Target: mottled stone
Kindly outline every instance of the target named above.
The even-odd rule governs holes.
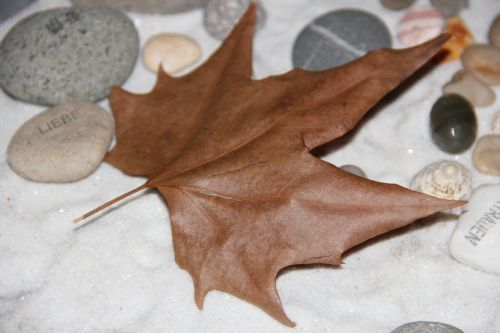
[[[473,161],[476,168],[480,171],[484,173],[500,176],[500,135],[486,135],[479,139],[473,153]]]
[[[204,25],[208,32],[214,37],[220,40],[225,39],[243,14],[247,8],[251,1],[252,0],[207,0],[205,5],[204,16]],[[257,0],[257,21],[256,26],[258,29],[264,26],[266,16],[265,12],[261,4]]]
[[[443,46],[443,52],[440,53],[438,59],[443,62],[447,62],[454,61],[460,59],[461,55],[466,48],[474,43],[474,39],[471,32],[462,20],[458,17],[453,17],[448,20],[445,28],[443,32],[451,34],[453,36]]]
[[[155,14],[174,14],[184,12],[203,7],[206,0],[71,0],[75,5],[86,6],[103,6],[115,8],[127,11]]]
[[[458,16],[461,10],[469,7],[469,1],[467,0],[431,0],[431,4],[438,10],[440,11],[442,15],[446,18],[450,18],[456,16]]]
[[[438,35],[442,32],[444,25],[444,19],[439,11],[430,7],[420,7],[408,11],[400,20],[397,27],[397,34],[398,38],[403,45],[410,47],[424,42]]]
[[[54,105],[74,101],[97,101],[107,97],[112,86],[122,84],[128,77],[134,66],[139,46],[138,35],[133,23],[127,16],[116,10],[108,8],[58,8],[36,13],[20,21],[7,35],[0,45],[0,85],[7,93],[20,100],[43,105]]]
[[[464,68],[489,85],[500,85],[500,49],[484,44],[475,44],[466,48],[461,57]]]
[[[449,245],[450,254],[458,261],[468,266],[481,271],[493,274],[500,275],[500,261],[499,257],[500,251],[500,185],[496,184],[483,185],[474,190],[468,204],[469,208],[467,212],[461,215],[451,238]]]
[[[26,179],[41,182],[54,182],[58,183],[76,181],[86,176],[96,169],[104,157],[113,135],[113,121],[111,115],[105,110],[95,104],[87,103],[72,103],[51,108],[37,115],[29,120],[18,129],[10,141],[7,151],[7,161],[9,165],[17,174]]]
[[[414,4],[416,0],[381,0],[382,5],[386,8],[388,9],[395,10],[402,10],[408,8]]]
[[[460,70],[453,76],[452,80],[443,87],[443,93],[448,94],[456,94],[461,96],[468,100],[474,107],[483,107],[488,106],[494,103],[496,99],[495,92],[486,84],[473,75],[462,70]]]
[[[352,9],[344,9],[330,12],[316,19],[305,27],[300,33],[294,43],[292,58],[294,67],[315,71],[323,70],[335,67],[354,60],[364,55],[371,50],[389,47],[391,46],[391,37],[389,31],[383,22],[377,17],[364,11]]]
[[[430,122],[432,138],[435,144],[442,150],[449,153],[460,153],[468,149],[475,142],[477,127],[477,123],[474,110],[470,103],[462,97],[458,95],[446,95],[439,98],[435,103],[432,108],[430,116]]]
[[[417,321],[419,322],[414,322],[408,323],[397,328],[390,333],[464,333],[463,331],[457,328],[447,324],[436,322]]]
[[[450,200],[467,200],[471,194],[472,188],[472,179],[470,171],[463,165],[457,162],[445,160],[430,164],[417,173],[413,178],[410,185],[411,189],[437,197]],[[465,210],[466,206],[461,206],[448,211],[455,214],[459,214]]]
[[[365,178],[366,178],[366,174],[365,173],[362,169],[355,165],[348,164],[340,167],[340,169],[360,177]]]
[[[145,44],[142,57],[144,65],[150,70],[156,73],[161,62],[164,71],[171,74],[175,73],[184,69],[195,63],[201,57],[201,49],[198,43],[194,40],[185,35],[169,33],[162,33],[153,36],[148,39]]]
[[[495,19],[493,21],[490,27],[488,35],[490,44],[495,47],[500,48],[500,15],[497,15]]]

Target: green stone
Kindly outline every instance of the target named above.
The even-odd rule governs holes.
[[[430,123],[433,141],[441,150],[450,153],[460,153],[468,149],[475,142],[477,127],[477,123],[474,110],[470,103],[462,97],[458,95],[446,95],[439,98],[435,103],[432,108],[430,116]]]

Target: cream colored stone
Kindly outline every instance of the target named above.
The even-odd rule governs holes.
[[[184,35],[169,33],[162,33],[153,36],[146,41],[143,51],[143,56],[142,58],[145,66],[150,70],[156,73],[161,62],[163,68],[167,73],[172,74],[180,71],[195,63],[201,57],[201,49],[198,43],[194,40]]]
[[[456,94],[460,95],[469,101],[473,105],[476,107],[484,107],[493,104],[496,99],[495,92],[485,83],[473,75],[462,70],[460,70],[453,76],[452,80],[443,87],[443,94]]]
[[[473,153],[473,161],[476,168],[480,171],[484,173],[495,175],[500,175],[500,135],[486,135],[479,139]]]
[[[484,44],[475,44],[466,48],[461,57],[462,62],[465,69],[489,85],[500,85],[500,49]]]

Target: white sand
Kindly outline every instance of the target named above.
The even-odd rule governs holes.
[[[40,184],[23,180],[10,170],[5,161],[7,144],[16,129],[24,122],[45,108],[16,101],[0,92],[0,199],[0,332],[343,332],[387,332],[404,323],[417,320],[439,321],[454,325],[469,333],[494,333],[500,331],[500,277],[471,269],[453,260],[448,253],[447,244],[456,222],[454,218],[435,218],[417,222],[412,226],[359,248],[344,257],[345,264],[340,268],[315,267],[286,270],[276,281],[286,313],[298,324],[294,330],[285,327],[254,306],[227,294],[212,291],[207,297],[204,311],[198,311],[193,301],[193,286],[190,276],[175,264],[167,209],[160,196],[154,192],[147,192],[123,203],[80,229],[69,223],[72,219],[103,202],[142,183],[143,179],[129,177],[105,163],[84,181],[62,185]],[[499,183],[498,177],[483,175],[473,169],[470,150],[457,156],[441,153],[431,142],[428,126],[428,114],[433,103],[440,95],[440,88],[460,66],[459,62],[439,66],[394,100],[364,121],[359,130],[338,145],[332,145],[323,158],[337,165],[349,163],[358,165],[373,179],[408,186],[411,177],[426,165],[441,159],[454,159],[471,168],[475,187],[485,183]],[[380,14],[393,33],[402,12],[388,12],[375,0],[337,1],[265,0],[268,18],[264,29],[255,36],[254,65],[257,78],[284,72],[291,68],[291,50],[295,36],[314,17],[336,8],[359,7]],[[131,15],[139,29],[142,44],[154,32],[178,32],[187,34],[201,43],[205,59],[220,44],[202,28],[202,11],[198,10],[174,16]],[[485,42],[487,28],[500,7],[499,0],[471,1],[471,8],[462,15],[479,42]],[[139,63],[124,88],[136,92],[147,92],[156,78]],[[40,0],[36,4],[0,26],[0,38],[21,17],[38,10],[68,4],[62,0]],[[500,88],[496,87],[498,101],[491,107],[477,109],[480,136],[488,133],[491,119],[500,108]],[[101,105],[110,109],[105,100]],[[394,47],[400,46],[394,37]]]

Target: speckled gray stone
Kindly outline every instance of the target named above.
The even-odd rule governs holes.
[[[437,322],[418,321],[416,322],[408,323],[397,328],[390,333],[464,333],[463,331],[457,328],[450,325]]]
[[[197,8],[201,8],[206,1],[207,0],[72,0],[73,4],[85,6],[104,6],[111,7],[127,11],[131,11],[138,12],[156,14],[174,14],[192,10]]]
[[[29,120],[18,129],[10,141],[7,151],[7,161],[10,167],[20,176],[27,179],[40,182],[54,182],[58,183],[75,181],[86,176],[96,169],[104,157],[113,135],[113,119],[107,111],[95,104],[77,102],[51,108],[37,115]]]
[[[469,0],[430,0],[433,7],[440,11],[442,15],[446,18],[450,18],[456,16],[458,16],[461,10],[469,7]]]
[[[220,40],[224,40],[247,8],[251,0],[207,0],[204,11],[204,25],[208,32],[214,37]],[[265,12],[261,6],[260,2],[256,2],[257,6],[257,22],[256,27],[261,28],[265,22]]]
[[[362,56],[372,49],[391,47],[391,36],[385,24],[377,17],[365,11],[350,9],[344,9],[328,13],[316,19],[302,30],[295,41],[293,48],[292,58],[294,67],[315,71],[323,70],[339,66]]]
[[[107,97],[112,86],[121,84],[127,79],[135,64],[139,48],[138,34],[132,21],[121,12],[110,8],[70,8],[53,9],[36,13],[18,22],[5,37],[0,46],[0,85],[5,92],[18,99],[28,102],[44,105],[56,105],[77,100],[95,102]]]

